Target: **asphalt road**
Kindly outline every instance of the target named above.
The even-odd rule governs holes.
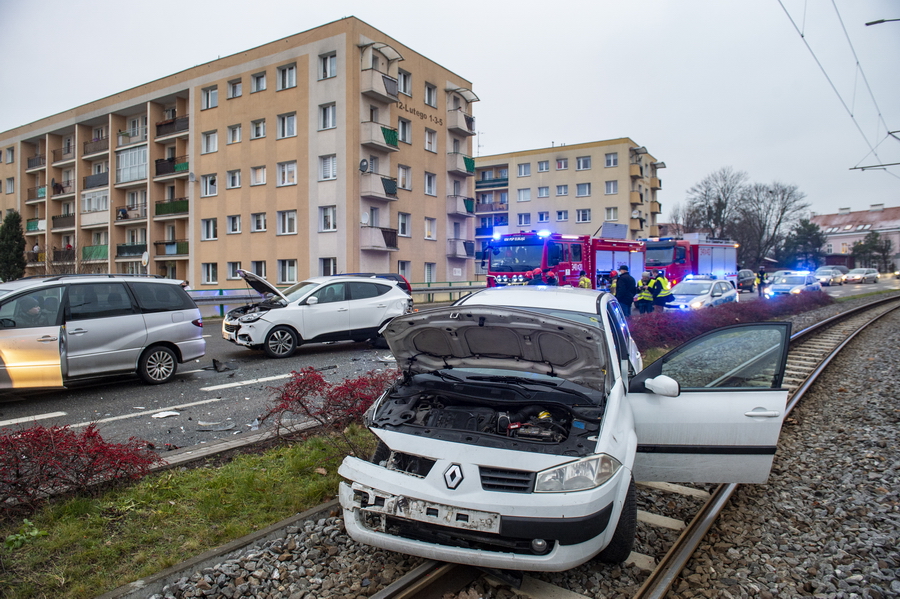
[[[164,452],[166,447],[188,447],[249,432],[254,422],[274,400],[273,389],[284,383],[292,371],[310,366],[321,370],[326,379],[333,382],[394,365],[389,350],[377,350],[364,343],[344,342],[301,346],[290,359],[271,360],[263,353],[232,345],[221,338],[221,320],[205,319],[204,333],[207,337],[207,353],[201,360],[180,366],[175,380],[165,385],[153,386],[144,385],[135,377],[121,377],[62,391],[0,396],[0,429],[34,426],[70,425],[79,428],[95,421],[104,439],[111,441],[123,441],[131,437],[142,438]],[[889,278],[875,285],[848,285],[825,288],[826,292],[836,297],[846,297],[880,290],[900,289],[900,280]],[[743,293],[740,301],[758,301],[756,294]],[[213,367],[214,359],[228,369],[220,372]],[[174,412],[164,417],[157,417],[166,412]]]

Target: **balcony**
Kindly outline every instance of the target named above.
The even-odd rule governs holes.
[[[390,251],[394,251],[398,250],[397,240],[398,230],[394,229],[385,228],[362,225],[360,231],[360,250]]]
[[[52,228],[54,229],[75,228],[75,213],[70,213],[72,214],[55,215],[51,217],[52,223]]]
[[[394,103],[399,100],[398,93],[398,80],[374,69],[366,69],[362,71],[360,81],[362,94],[369,97],[385,103]]]
[[[146,163],[116,169],[116,185],[133,184],[142,184],[147,178],[147,164]]]
[[[475,172],[475,163],[474,159],[461,153],[455,152],[447,153],[447,169],[449,173],[458,175],[469,176],[474,176]]]
[[[46,231],[46,219],[36,218],[26,220],[26,233],[37,233]]]
[[[653,213],[661,213],[661,206],[659,202],[657,201],[651,201],[650,204],[650,212]]]
[[[54,182],[52,185],[52,196],[64,195],[74,193],[75,189],[74,188],[75,184],[75,180],[67,180],[60,182]]]
[[[154,244],[157,257],[186,256],[189,254],[189,241],[185,239],[183,240],[171,240],[155,241]]]
[[[649,237],[659,237],[659,226],[657,225],[651,225],[649,228]]]
[[[119,147],[147,141],[148,135],[147,126],[142,126],[132,130],[119,131],[117,137],[117,147]]]
[[[109,172],[98,173],[84,177],[84,189],[90,189],[108,186],[109,176]]]
[[[463,135],[472,136],[476,134],[475,125],[475,118],[467,114],[461,109],[448,110],[448,129],[452,132]]]
[[[183,197],[159,201],[157,201],[155,206],[154,217],[167,217],[185,215],[189,214],[189,203],[188,198]]]
[[[474,259],[475,255],[475,242],[472,240],[456,239],[452,238],[447,240],[448,244],[447,255],[448,258],[466,259]]]
[[[30,264],[35,263],[44,262],[46,259],[46,253],[42,251],[38,252],[30,251],[25,252],[26,262]]]
[[[475,185],[476,190],[508,187],[509,183],[508,176],[504,178],[500,178],[481,180],[476,180]]]
[[[629,220],[629,226],[632,231],[641,231],[644,227],[645,219],[641,218],[633,218]]]
[[[398,132],[395,128],[372,121],[366,121],[361,123],[361,144],[367,148],[381,151],[392,152],[399,150],[398,143]]]
[[[104,137],[102,138],[97,138],[91,141],[84,142],[84,156],[105,152],[109,150],[109,137]]]
[[[494,227],[475,227],[475,236],[478,237],[486,237],[484,236],[490,237],[493,235]]]
[[[116,258],[122,258],[141,257],[146,250],[147,252],[147,243],[134,243],[130,244],[126,243],[127,244],[117,244],[116,249]]]
[[[492,212],[508,212],[509,208],[508,203],[479,203],[475,205],[475,213]]]
[[[104,226],[108,225],[109,221],[109,213],[107,208],[91,211],[82,211],[80,219],[80,224],[82,228],[88,228]]]
[[[644,201],[641,192],[635,191],[630,191],[629,194],[630,203],[634,206],[644,205]]]
[[[390,201],[397,200],[397,182],[395,178],[383,176],[373,173],[367,172],[361,174],[360,183],[360,194],[363,198]]]
[[[189,128],[189,117],[179,117],[179,118],[163,120],[156,123],[156,137],[162,137],[180,133],[186,133]]]
[[[62,262],[64,263],[75,262],[75,249],[68,249],[60,250],[54,249],[52,252],[52,261],[58,263]]]
[[[47,189],[46,185],[38,186],[39,187],[28,188],[27,192],[26,201],[37,200],[42,200],[46,198],[46,193]]]
[[[53,163],[55,163],[72,160],[75,158],[75,153],[74,146],[70,144],[70,146],[58,149],[52,150],[52,157]]]
[[[84,261],[101,260],[108,260],[109,254],[109,245],[95,245],[93,246],[86,246],[82,247],[82,255],[81,259]]]
[[[651,189],[658,190],[662,189],[662,185],[661,181],[662,180],[657,177],[651,177],[650,180],[650,185]]]
[[[46,154],[39,154],[32,157],[28,157],[27,162],[27,169],[33,169],[43,167],[46,165]]]
[[[181,156],[179,157],[160,159],[156,160],[155,165],[155,176],[158,177],[173,174],[187,176],[189,173],[189,165],[188,156]]]
[[[470,217],[474,217],[475,211],[475,199],[458,195],[449,195],[447,198],[447,211],[448,215],[457,215]]]
[[[635,179],[643,177],[642,173],[641,164],[629,164],[629,173],[631,178]]]
[[[119,224],[131,220],[142,219],[146,219],[147,215],[147,204],[117,206],[115,210],[117,224]]]

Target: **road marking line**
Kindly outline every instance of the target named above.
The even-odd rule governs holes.
[[[288,374],[282,374],[284,375],[279,375],[231,383],[213,386],[200,388],[201,391],[212,391],[241,386],[251,385],[253,384],[288,378],[292,375]]]
[[[0,421],[0,427],[34,421],[38,420],[58,417],[67,415],[67,412],[54,412],[50,413],[37,415],[13,419],[4,421]]]
[[[91,424],[97,424],[111,422],[151,414],[151,415],[159,412],[183,409],[190,407],[226,400],[228,398],[215,398],[205,400],[172,406],[156,408],[134,413],[74,424],[70,427],[80,427],[87,426]]]

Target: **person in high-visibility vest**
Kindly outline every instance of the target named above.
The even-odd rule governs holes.
[[[580,271],[580,275],[578,283],[578,287],[581,288],[589,289],[593,288],[593,285],[590,278],[589,278],[584,270]]]
[[[662,270],[655,270],[653,273],[653,281],[655,281],[657,292],[653,294],[654,298],[653,302],[655,311],[661,313],[665,311],[665,305],[675,299],[672,295],[670,286]]]
[[[638,293],[635,297],[635,305],[637,306],[639,313],[644,314],[653,312],[653,303],[654,297],[652,293],[652,281],[650,272],[644,271],[641,276],[641,280],[637,284]]]

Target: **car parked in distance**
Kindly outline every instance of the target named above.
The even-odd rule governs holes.
[[[786,295],[815,291],[821,291],[821,285],[815,276],[811,273],[805,272],[789,271],[792,273],[774,277],[765,288],[764,293],[765,297],[769,298]]]
[[[504,295],[487,290],[470,295],[460,304],[397,316],[382,331],[403,374],[366,412],[365,423],[379,441],[371,459],[349,456],[342,463],[339,495],[348,535],[360,542],[429,559],[519,571],[562,571],[596,557],[608,563],[624,562],[633,547],[637,516],[635,480],[698,483],[763,482],[769,477],[788,395],[783,383],[791,323],[771,322],[729,326],[699,336],[643,368],[631,356],[632,341],[625,316],[613,295],[589,290],[529,286]],[[562,297],[571,298],[569,311],[557,307]],[[530,304],[511,308],[498,302]]]
[[[255,290],[266,297],[263,301],[230,310],[223,320],[222,333],[224,339],[252,349],[263,349],[271,358],[285,358],[291,355],[299,345],[306,343],[346,340],[358,341],[377,340],[381,328],[394,317],[409,312],[412,299],[391,280],[380,278],[364,278],[353,275],[313,277],[281,291],[262,278],[248,271],[238,270],[238,274]]]
[[[848,272],[845,278],[845,282],[850,283],[878,283],[880,276],[876,269],[868,268],[855,268]]]
[[[826,286],[839,285],[843,285],[844,281],[844,276],[841,271],[831,267],[821,267],[815,271],[814,275],[821,285]]]
[[[196,304],[180,286],[180,281],[155,277],[96,274],[25,278],[0,284],[0,389],[43,388],[62,388],[71,383],[109,375],[136,373],[148,384],[166,383],[175,376],[178,364],[203,357],[207,345],[202,336],[202,318]]]
[[[738,293],[746,290],[752,293],[756,287],[756,280],[757,276],[754,271],[747,269],[738,270],[737,279],[737,289]]]
[[[701,277],[685,278],[671,289],[673,300],[665,305],[667,310],[677,310],[681,311],[692,310],[720,305],[727,303],[740,301],[738,292],[730,282]]]

